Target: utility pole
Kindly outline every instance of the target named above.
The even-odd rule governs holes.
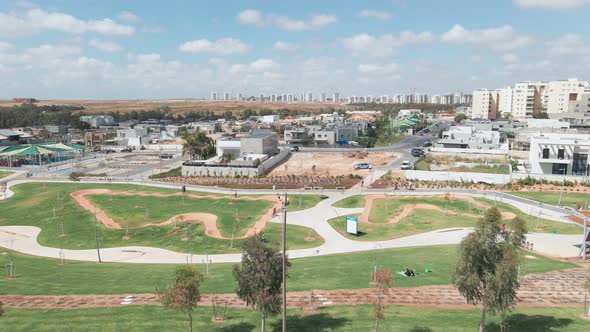
[[[97,217],[96,219],[97,213],[99,211],[95,210],[94,219],[94,236],[96,244],[96,248],[98,257],[98,262],[101,263],[102,263],[100,254],[98,237],[97,236]]]
[[[282,205],[283,219],[282,232],[282,292],[282,331],[285,332],[287,331],[287,316],[286,309],[287,311],[286,296],[286,235],[287,212],[288,208],[288,196],[286,191]]]

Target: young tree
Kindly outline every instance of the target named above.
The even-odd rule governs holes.
[[[221,163],[224,164],[228,164],[232,161],[236,159],[235,155],[233,153],[229,152],[224,152],[220,158]]]
[[[4,313],[3,307],[3,303],[1,301],[0,304],[0,315],[1,317]]]
[[[587,292],[590,293],[590,271],[589,269],[587,278],[584,285],[584,286]],[[588,308],[587,316],[590,316],[590,305]]]
[[[157,290],[159,299],[163,306],[173,309],[180,312],[187,313],[189,318],[189,331],[192,332],[192,313],[195,307],[196,308],[200,298],[199,286],[203,279],[203,276],[197,271],[189,265],[184,265],[177,268],[174,273],[174,278],[171,284]]]
[[[237,265],[234,266],[233,274],[237,282],[236,294],[249,306],[256,308],[261,313],[261,331],[265,332],[265,319],[270,316],[274,316],[281,313],[282,301],[281,290],[282,292],[282,257],[278,248],[266,246],[258,236],[253,236],[245,241],[242,246],[243,252],[241,266]],[[287,268],[291,265],[287,260]]]
[[[379,269],[373,273],[372,278],[374,284],[377,289],[377,295],[376,300],[374,306],[374,313],[375,321],[374,328],[375,332],[377,332],[378,328],[378,321],[384,318],[384,307],[381,301],[381,296],[385,290],[393,285],[394,281],[389,270],[385,269]]]
[[[460,123],[461,122],[466,119],[467,119],[467,115],[462,113],[461,114],[457,114],[454,118],[454,122]]]
[[[493,315],[498,313],[503,314],[516,304],[516,293],[520,286],[518,278],[518,269],[520,258],[520,247],[525,239],[526,229],[524,222],[518,218],[513,219],[510,232],[503,237],[499,225],[501,215],[497,208],[493,207],[486,211],[485,215],[476,228],[474,232],[469,234],[461,243],[459,247],[459,258],[454,267],[452,280],[457,289],[466,299],[468,303],[476,305],[482,304],[479,332],[484,331],[486,313]]]
[[[215,145],[212,139],[206,135],[206,133],[202,131],[198,131],[191,135],[187,134],[183,135],[184,141],[182,151],[183,155],[188,155],[191,159],[195,159],[198,157],[202,159],[208,159],[215,154]]]

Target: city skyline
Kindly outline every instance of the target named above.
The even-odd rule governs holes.
[[[558,1],[504,0],[486,8],[466,1],[441,2],[431,1],[376,1],[369,4],[356,1],[325,3],[303,1],[296,3],[270,3],[265,1],[231,2],[157,3],[148,1],[149,5],[119,1],[60,2],[20,0],[0,3],[0,81],[3,87],[0,98],[29,97],[44,99],[114,99],[209,98],[212,91],[242,93],[247,96],[262,94],[313,92],[316,98],[324,91],[329,97],[336,91],[342,96],[410,94],[416,92],[436,95],[456,91],[470,92],[478,89],[508,86],[523,80],[546,81],[576,77],[586,80],[590,75],[590,50],[583,20],[590,11],[589,1],[580,0]]]

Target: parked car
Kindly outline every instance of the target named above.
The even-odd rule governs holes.
[[[413,165],[411,161],[406,160],[402,162],[401,167],[402,170],[409,170],[413,169]]]
[[[290,149],[290,151],[295,152],[299,151],[299,147],[297,146],[291,146]]]
[[[173,154],[167,153],[162,153],[160,156],[161,159],[171,159],[173,158]]]
[[[111,153],[115,153],[116,151],[112,149],[104,149],[100,152],[107,154]]]
[[[123,149],[119,152],[132,152],[132,148],[128,147]]]
[[[432,146],[432,142],[429,140],[428,140],[423,143],[423,147],[430,147]]]
[[[373,167],[370,164],[366,163],[356,163],[354,166],[355,171],[357,169],[370,169]]]
[[[412,156],[415,157],[419,157],[423,155],[424,155],[424,151],[420,148],[413,148],[411,151]]]

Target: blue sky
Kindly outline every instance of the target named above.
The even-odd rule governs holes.
[[[18,1],[2,0],[0,6],[0,97],[4,99],[20,96],[48,99],[110,99],[207,97],[211,91],[257,93],[339,92],[344,95],[391,94],[416,92],[441,93],[511,85],[520,80],[547,80],[574,77],[588,80],[590,75],[590,39],[587,20],[590,15],[590,0],[529,0],[461,1],[393,0],[361,1],[342,0],[306,1],[126,1],[104,0]]]

